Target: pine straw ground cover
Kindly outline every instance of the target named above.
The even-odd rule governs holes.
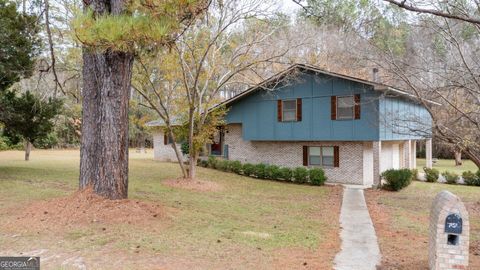
[[[382,269],[406,269],[410,270],[421,269],[428,270],[428,241],[429,215],[431,204],[436,194],[443,190],[448,190],[460,197],[466,206],[470,217],[470,252],[469,269],[480,269],[480,187],[476,187],[419,182],[415,181],[408,187],[398,192],[391,192],[380,190],[367,190],[366,195],[369,210],[378,238],[382,255]]]
[[[89,192],[76,192],[78,177],[79,151],[33,151],[29,162],[22,161],[23,152],[8,151],[0,153],[0,256],[11,255],[37,255],[41,257],[42,269],[81,269],[85,266],[89,269],[331,269],[333,259],[340,246],[338,222],[342,191],[340,187],[320,187],[295,185],[254,179],[207,169],[199,168],[199,182],[184,184],[175,179],[180,174],[176,164],[153,161],[152,154],[130,153],[130,184],[128,200],[110,201],[100,198]]]

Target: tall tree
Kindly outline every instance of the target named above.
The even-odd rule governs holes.
[[[37,35],[39,30],[38,26],[36,22],[36,17],[18,12],[18,8],[13,1],[4,0],[0,0],[0,25],[2,30],[0,32],[0,92],[4,91],[14,83],[18,81],[23,77],[31,76],[35,61],[34,57],[38,54],[39,44],[39,40]]]
[[[62,106],[62,102],[57,99],[50,99],[47,101],[43,101],[28,91],[20,95],[15,91],[8,90],[0,96],[0,123],[4,123],[4,134],[14,143],[18,143],[22,138],[25,142],[25,160],[28,162],[32,145],[35,141],[46,137],[53,130],[53,119],[60,113]]]
[[[79,15],[74,23],[76,35],[83,44],[83,87],[82,91],[83,105],[80,174],[79,185],[81,189],[92,186],[95,193],[111,199],[117,199],[126,198],[128,194],[128,110],[132,72],[135,50],[147,49],[151,50],[168,43],[175,38],[175,33],[181,32],[183,24],[187,23],[205,8],[206,1],[170,0],[136,1],[115,0],[93,0],[84,2],[84,13]]]
[[[182,119],[185,123],[185,137],[188,141],[189,159],[188,178],[192,179],[196,178],[196,163],[200,153],[205,144],[211,142],[211,137],[223,123],[224,109],[212,110],[213,107],[221,101],[221,93],[226,90],[255,84],[263,80],[261,69],[265,70],[282,57],[288,54],[290,50],[302,45],[301,42],[284,46],[271,47],[267,41],[285,29],[285,24],[278,21],[268,21],[273,16],[267,3],[259,0],[242,1],[238,0],[228,0],[213,3],[205,17],[198,20],[175,42],[174,49],[169,54],[169,63],[156,61],[154,68],[147,71],[142,80],[147,87],[138,87],[137,90],[144,96],[148,103],[168,125],[172,119],[172,113],[169,109],[175,110],[179,106],[169,107],[166,92],[172,93],[168,87],[174,87],[182,93],[173,97],[180,99],[184,109],[181,114]],[[182,161],[181,157],[177,155],[180,165]],[[167,126],[167,133],[172,130]]]

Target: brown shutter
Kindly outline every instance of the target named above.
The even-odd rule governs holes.
[[[168,139],[167,134],[164,134],[164,145],[167,145],[168,143]]]
[[[339,146],[334,146],[334,167],[339,167]]]
[[[354,97],[355,106],[354,109],[354,113],[355,119],[360,119],[360,105],[361,101],[360,98],[360,94],[356,94]]]
[[[302,100],[301,98],[297,98],[297,102],[296,104],[297,108],[296,112],[297,110],[296,119],[298,121],[302,121]]]
[[[282,122],[282,102],[283,101],[279,100],[277,102],[277,118],[279,122]]]
[[[308,166],[308,146],[303,146],[303,164],[304,166]]]
[[[331,120],[336,120],[337,118],[336,111],[337,113],[337,97],[335,96],[331,96]]]

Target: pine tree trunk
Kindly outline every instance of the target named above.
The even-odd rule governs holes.
[[[80,188],[91,186],[96,193],[111,199],[127,198],[128,180],[128,115],[129,93],[133,60],[133,54],[122,52],[114,52],[94,53],[84,50],[83,57],[84,61],[83,72],[83,118],[81,146],[80,181]]]
[[[80,173],[79,185],[80,189],[92,187],[95,193],[110,199],[118,199],[127,198],[128,192],[128,107],[129,103],[133,60],[133,54],[128,52],[108,51],[99,52],[89,48],[83,48],[83,84],[82,95],[83,99],[82,108],[82,127]],[[123,0],[92,0],[90,6],[96,14],[108,14],[117,15],[123,13],[127,2]]]
[[[32,145],[29,141],[26,141],[25,144],[25,161],[29,161],[30,154]]]

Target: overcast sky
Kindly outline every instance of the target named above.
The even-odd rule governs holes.
[[[300,9],[300,7],[291,0],[279,0],[283,12],[284,11],[286,13],[294,13]]]

